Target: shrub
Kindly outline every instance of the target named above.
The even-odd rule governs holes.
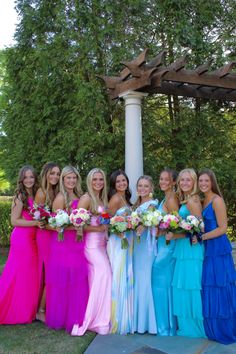
[[[0,197],[0,246],[5,247],[9,246],[10,241],[10,235],[13,227],[12,226],[10,220],[11,208],[12,198],[10,197]]]

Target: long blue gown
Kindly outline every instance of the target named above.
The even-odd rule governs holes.
[[[177,335],[191,337],[205,337],[202,311],[201,288],[202,268],[204,253],[204,246],[199,243],[191,246],[188,238],[176,239],[176,244],[173,256],[176,260],[172,285],[173,287],[173,299],[174,313],[177,317],[178,326]],[[179,213],[184,220],[190,213],[185,203],[180,208]]]
[[[133,272],[133,232],[126,232],[125,235],[129,243],[128,249],[121,249],[121,239],[115,234],[110,234],[107,246],[107,250],[112,270],[112,300],[111,323],[111,327],[110,331],[113,333],[123,334],[134,333],[133,318],[134,285]],[[125,206],[117,210],[116,215],[123,215],[130,211]]]
[[[175,258],[173,258],[173,254],[175,246],[175,240],[170,241],[170,243],[166,246],[166,240],[164,235],[158,236],[157,247],[157,255],[155,258],[152,269],[152,286],[155,309],[156,320],[157,324],[157,331],[159,335],[166,336],[171,336],[176,335],[176,318],[173,313],[173,303],[172,282],[175,262]],[[158,210],[162,213],[164,213],[163,206],[165,199],[159,204]]]
[[[235,283],[236,279],[236,273],[231,253],[232,248],[226,234],[215,238],[204,241],[205,247],[205,256],[203,265],[202,284],[202,291],[203,311],[205,332],[208,338],[224,344],[228,344],[236,342],[236,287]],[[218,227],[215,213],[211,201],[203,211],[203,215],[205,226],[205,232],[209,232]]]
[[[140,238],[140,242],[137,242],[137,237],[136,232],[134,238],[134,255],[133,259],[134,281],[134,331],[139,333],[143,333],[147,332],[153,334],[157,333],[154,304],[152,290],[151,279],[152,267],[155,256],[156,242],[155,235],[151,236],[151,229],[146,227]],[[158,202],[154,200],[151,200],[139,206],[136,211],[139,213],[147,210],[151,204],[157,208]]]

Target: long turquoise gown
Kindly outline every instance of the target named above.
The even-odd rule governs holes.
[[[133,318],[134,285],[133,272],[133,232],[126,232],[125,235],[129,243],[128,249],[121,249],[121,239],[115,234],[110,234],[108,242],[107,249],[112,271],[112,295],[111,293],[112,300],[111,323],[110,333],[114,333],[123,334],[134,333]],[[123,207],[117,210],[116,215],[122,215],[132,212],[127,207]]]
[[[172,285],[173,287],[173,299],[174,313],[177,317],[178,326],[177,335],[191,337],[205,337],[205,333],[203,323],[201,292],[202,267],[204,254],[204,246],[199,243],[191,246],[188,238],[181,239],[177,239],[173,256],[176,260]],[[179,213],[182,218],[186,218],[190,213],[185,203],[180,208]]]
[[[205,249],[205,256],[203,265],[202,284],[202,295],[203,307],[204,325],[206,333],[209,339],[217,341],[224,344],[228,344],[236,342],[236,273],[231,252],[232,252],[232,248],[226,234],[224,234],[218,237],[204,241]],[[203,215],[205,226],[205,232],[210,232],[218,227],[216,216],[211,201],[203,211]]]
[[[152,334],[156,334],[157,332],[154,303],[153,298],[151,281],[152,267],[155,256],[156,245],[155,234],[152,235],[151,229],[146,227],[140,238],[140,242],[137,242],[137,237],[136,232],[134,238],[134,261],[133,265],[134,271],[134,328],[135,332],[142,333],[148,332]],[[139,206],[136,211],[139,213],[147,210],[151,204],[157,208],[158,202],[154,200],[151,200]]]
[[[158,335],[165,336],[171,336],[176,335],[176,317],[173,313],[173,301],[172,282],[174,270],[175,262],[175,258],[173,258],[173,254],[175,246],[175,240],[170,241],[170,243],[166,246],[166,240],[164,235],[158,236],[157,247],[157,255],[155,258],[152,269],[152,286],[155,309],[156,320],[157,326],[157,331]],[[158,210],[162,213],[164,213],[163,206],[165,199],[159,204]]]

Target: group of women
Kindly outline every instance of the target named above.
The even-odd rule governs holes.
[[[198,177],[193,169],[182,170],[178,175],[170,169],[162,170],[159,179],[159,186],[165,197],[160,203],[153,198],[154,188],[151,176],[141,176],[137,182],[137,200],[133,206],[130,201],[131,197],[128,178],[124,171],[118,170],[111,174],[107,193],[106,177],[103,171],[97,168],[90,171],[87,177],[87,192],[82,195],[80,174],[73,166],[66,166],[61,171],[56,163],[47,163],[43,168],[41,174],[41,184],[38,189],[37,175],[31,166],[24,166],[20,171],[15,196],[13,200],[11,219],[14,229],[12,233],[9,256],[0,279],[0,324],[29,323],[36,319],[45,322],[47,326],[56,329],[64,328],[73,335],[80,336],[89,330],[102,334],[114,333],[123,334],[138,332],[170,336],[177,335],[193,337],[207,337],[225,344],[236,342],[236,275],[230,243],[226,235],[227,225],[226,208],[213,171],[206,169],[199,172]],[[178,212],[183,219],[191,214],[204,219],[205,230],[201,240],[194,238],[191,244],[185,234],[165,233],[157,229],[139,225],[136,231],[128,231],[122,234],[108,233],[108,226],[100,222],[100,214],[107,209],[111,215],[129,215],[133,209],[139,213],[148,210],[150,206],[164,213]],[[92,216],[90,224],[83,227],[68,226],[64,229],[64,241],[58,241],[58,230],[52,230],[43,220],[34,220],[29,211],[34,202],[40,205],[47,205],[53,212],[61,208],[71,214],[73,209],[82,208],[89,210]],[[121,248],[121,240],[124,236],[128,242],[128,249]],[[203,193],[204,199],[200,200],[199,191]]]

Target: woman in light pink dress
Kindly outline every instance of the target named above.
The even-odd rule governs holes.
[[[71,334],[75,336],[81,336],[88,330],[104,335],[109,333],[111,312],[111,269],[106,250],[107,240],[107,226],[99,224],[99,213],[105,210],[107,203],[106,178],[104,172],[100,169],[95,168],[88,173],[87,180],[87,185],[88,191],[81,199],[79,203],[79,207],[84,208],[91,211],[92,216],[90,225],[84,227],[85,253],[88,262],[89,270],[88,276],[89,278],[89,298],[84,320],[82,326],[76,321],[74,325]]]
[[[46,296],[45,278],[47,271],[47,264],[50,250],[50,246],[51,236],[52,231],[45,228],[44,229],[38,228],[37,231],[36,236],[38,252],[39,279],[39,304],[38,311],[36,315],[36,319],[45,322]],[[59,187],[60,169],[56,163],[50,162],[44,165],[40,174],[41,180],[41,185],[36,194],[35,199],[36,204],[41,206],[46,207],[51,210],[53,202],[55,198],[59,191]]]
[[[36,227],[41,225],[41,223],[33,219],[29,212],[29,208],[33,206],[33,201],[37,188],[37,177],[34,169],[30,166],[23,166],[19,173],[16,192],[13,201],[11,215],[11,222],[14,227],[10,241],[10,252],[4,269],[0,279],[0,324],[22,324],[32,322],[35,318],[38,301],[38,261],[36,241]]]
[[[58,241],[58,231],[52,232],[50,252],[47,266],[46,287],[46,323],[50,328],[59,329],[65,328],[70,333],[75,322],[82,325],[88,300],[88,268],[86,259],[84,253],[84,242],[77,241],[77,234],[81,231],[72,226],[65,228],[63,241]],[[67,166],[62,169],[60,180],[60,191],[57,195],[53,203],[53,210],[63,209],[70,213],[72,210],[77,208],[79,199],[82,193],[81,188],[81,179],[77,170],[71,166]]]

